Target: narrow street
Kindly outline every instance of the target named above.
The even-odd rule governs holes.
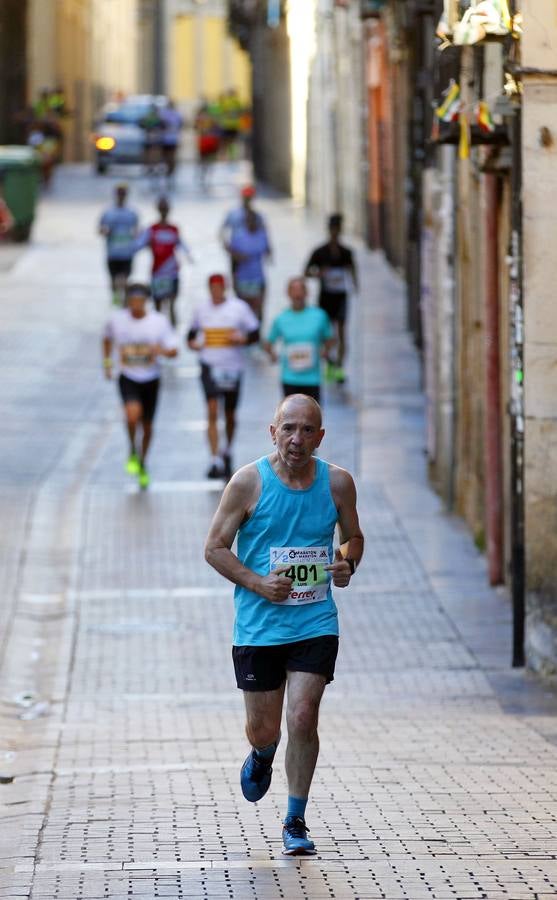
[[[42,203],[32,245],[18,253],[0,248],[1,380],[0,556],[4,615],[0,621],[1,734],[0,743],[0,898],[46,900],[185,898],[387,900],[546,900],[557,897],[557,695],[523,670],[510,670],[511,613],[507,594],[486,588],[485,564],[463,524],[449,516],[427,485],[419,363],[405,327],[404,287],[380,257],[346,236],[358,250],[362,289],[351,309],[349,378],[344,388],[327,387],[324,402],[326,438],[320,455],[351,470],[356,478],[367,554],[349,589],[336,592],[341,618],[341,646],[335,682],[326,692],[320,723],[321,753],[306,817],[319,855],[305,859],[286,859],[280,852],[286,788],[281,745],[270,792],[258,805],[245,803],[238,772],[247,752],[241,695],[235,686],[231,660],[232,588],[204,563],[202,548],[221,485],[206,481],[207,453],[197,360],[187,349],[167,364],[151,459],[152,487],[141,495],[123,471],[126,449],[116,386],[103,380],[99,334],[110,309],[102,243],[95,230],[119,174],[96,179],[85,165],[60,168],[52,190]],[[184,268],[179,313],[182,335],[209,273],[227,266],[216,232],[246,176],[239,165],[220,164],[210,196],[199,194],[192,169],[182,167],[170,217],[179,224],[197,262]],[[266,319],[285,306],[285,279],[300,272],[311,248],[323,237],[324,223],[289,201],[262,193],[256,204],[268,219],[274,246]],[[268,424],[279,396],[278,371],[253,352],[243,390],[236,467],[269,451]],[[139,208],[143,225],[152,220],[155,196],[145,180],[130,175],[130,204]],[[149,257],[141,253],[133,272],[146,275]]]

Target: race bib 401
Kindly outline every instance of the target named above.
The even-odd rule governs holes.
[[[328,547],[270,547],[270,572],[280,568],[288,567],[284,575],[293,579],[292,587],[287,600],[278,605],[299,605],[318,602],[326,598],[329,590],[330,576],[325,567],[330,564],[330,560]]]

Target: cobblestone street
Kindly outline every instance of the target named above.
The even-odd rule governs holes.
[[[326,389],[323,457],[350,469],[356,477],[367,554],[350,588],[336,593],[341,619],[341,646],[335,682],[326,692],[321,718],[321,753],[306,816],[319,856],[300,860],[281,856],[281,821],[285,811],[284,744],[279,748],[272,788],[261,803],[247,804],[240,793],[239,769],[247,751],[241,693],[235,688],[231,659],[232,588],[203,562],[202,548],[221,485],[206,480],[207,454],[197,360],[187,349],[167,364],[150,465],[152,488],[141,495],[123,471],[126,448],[116,387],[102,379],[100,333],[110,307],[103,249],[95,227],[117,178],[95,179],[84,165],[59,170],[28,249],[0,256],[2,419],[0,438],[1,578],[0,898],[41,900],[189,898],[387,900],[546,900],[557,897],[557,695],[524,671],[510,669],[511,610],[506,592],[488,590],[484,561],[461,522],[447,515],[426,481],[419,363],[406,331],[404,287],[380,256],[358,247],[362,292],[351,304],[349,381]],[[182,170],[170,216],[180,225],[197,263],[184,267],[179,312],[181,334],[209,273],[226,265],[216,234],[245,177],[240,166],[220,165],[210,196],[200,195],[191,169]],[[311,248],[323,237],[323,223],[289,201],[263,194],[256,204],[267,216],[274,246],[266,320],[285,305],[284,281],[301,270]],[[278,372],[253,351],[243,391],[235,466],[269,451],[268,424],[279,395]],[[130,201],[150,223],[155,196],[145,181],[133,175]],[[147,254],[141,253],[134,272],[147,274]]]

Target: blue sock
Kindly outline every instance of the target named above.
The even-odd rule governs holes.
[[[277,746],[276,742],[275,742],[263,748],[254,748],[256,755],[260,758],[268,761],[272,761],[276,752]]]
[[[304,819],[308,798],[298,798],[289,795],[288,798],[287,817],[296,816]]]

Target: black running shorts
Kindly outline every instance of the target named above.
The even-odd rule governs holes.
[[[325,678],[327,684],[333,681],[336,659],[338,651],[338,637],[334,635],[326,635],[291,643],[268,646],[233,646],[232,652],[237,684],[241,690],[253,692],[278,690],[284,682],[288,671],[296,671],[313,673],[321,675]]]
[[[307,385],[291,384],[282,382],[283,393],[285,397],[295,394],[302,394],[311,397],[316,400],[316,402],[320,403],[320,385]]]
[[[319,299],[319,305],[327,314],[332,321],[345,321],[347,313],[347,297],[346,293],[321,293]]]
[[[239,373],[237,381],[229,386],[220,385],[213,375],[212,367],[202,362],[201,367],[201,382],[206,400],[222,397],[224,402],[225,412],[234,412],[239,401],[241,378]]]
[[[131,273],[132,263],[132,259],[107,259],[108,270],[112,279],[114,279],[119,276],[123,276],[127,279]]]
[[[156,408],[160,379],[158,378],[143,382],[134,381],[123,374],[119,376],[119,388],[123,403],[136,402],[140,403],[143,411],[142,418],[149,422],[153,420]]]

